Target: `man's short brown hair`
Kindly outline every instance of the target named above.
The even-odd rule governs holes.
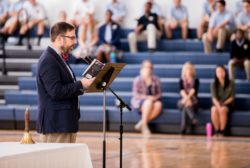
[[[242,0],[243,3],[247,3],[250,4],[250,0]]]
[[[66,32],[74,30],[75,28],[74,26],[66,22],[59,22],[55,24],[51,27],[50,34],[50,38],[53,43],[59,35],[63,35],[67,33]]]
[[[217,0],[216,3],[220,3],[221,5],[226,6],[226,1],[224,0]]]

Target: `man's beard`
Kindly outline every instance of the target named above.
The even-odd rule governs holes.
[[[67,53],[67,54],[71,52],[74,48],[74,45],[70,46],[61,46],[61,51],[62,49],[63,53]]]

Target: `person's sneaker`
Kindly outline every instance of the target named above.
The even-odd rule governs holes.
[[[217,54],[218,53],[222,53],[224,51],[221,49],[216,49]]]
[[[143,127],[142,130],[143,135],[149,137],[151,134],[151,132],[147,125]]]
[[[192,125],[195,126],[198,124],[198,120],[196,119],[192,119]]]
[[[150,53],[154,53],[155,51],[155,49],[151,48],[149,48],[148,51]]]
[[[28,44],[27,47],[28,50],[32,50],[32,45],[30,44]]]
[[[136,129],[134,130],[141,131],[142,127],[142,120],[140,120],[135,126],[134,128]]]
[[[18,46],[22,46],[23,44],[23,43],[19,41],[19,42],[14,45]]]
[[[181,136],[182,135],[185,135],[186,133],[186,129],[184,129],[180,131]]]

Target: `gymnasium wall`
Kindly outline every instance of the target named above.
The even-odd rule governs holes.
[[[69,18],[72,14],[73,10],[73,5],[76,0],[37,0],[40,2],[45,6],[47,14],[48,14],[49,18],[50,24],[55,23],[57,18],[59,10],[66,10],[68,14]],[[126,4],[128,11],[124,26],[129,28],[133,27],[136,23],[135,21],[135,17],[139,15],[141,13],[141,9],[145,0],[119,0]],[[190,20],[190,27],[195,28],[193,27],[197,27],[198,21],[200,20],[201,12],[201,7],[204,0],[182,0],[184,4],[188,7]],[[96,17],[100,22],[103,17],[103,15],[105,11],[105,8],[106,4],[111,0],[91,0],[94,2],[96,10]],[[162,9],[165,14],[166,15],[168,7],[172,2],[172,0],[154,0],[160,5]],[[238,0],[227,0],[228,5],[226,7],[232,11],[236,10],[235,9],[235,2]]]

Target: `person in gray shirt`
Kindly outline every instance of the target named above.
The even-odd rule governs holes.
[[[166,34],[168,39],[171,39],[172,37],[172,31],[177,28],[180,27],[182,31],[182,38],[185,39],[187,38],[188,32],[188,12],[187,8],[183,5],[182,6],[181,0],[173,0],[174,4],[169,10],[168,13],[168,20],[166,24]]]
[[[204,33],[208,28],[209,20],[212,14],[215,10],[215,2],[217,1],[213,0],[205,0],[202,7],[202,15],[201,20],[198,26],[197,31],[197,38],[200,39],[202,38],[202,36]]]
[[[212,42],[215,40],[217,40],[216,48],[216,52],[223,52],[224,42],[225,44],[226,39],[230,37],[234,28],[234,22],[233,15],[229,12],[226,9],[226,2],[223,0],[218,0],[216,3],[216,12],[213,13],[210,19],[209,24],[209,28],[207,32],[207,33],[204,34],[202,38],[204,46],[204,52],[208,54],[212,52]]]

